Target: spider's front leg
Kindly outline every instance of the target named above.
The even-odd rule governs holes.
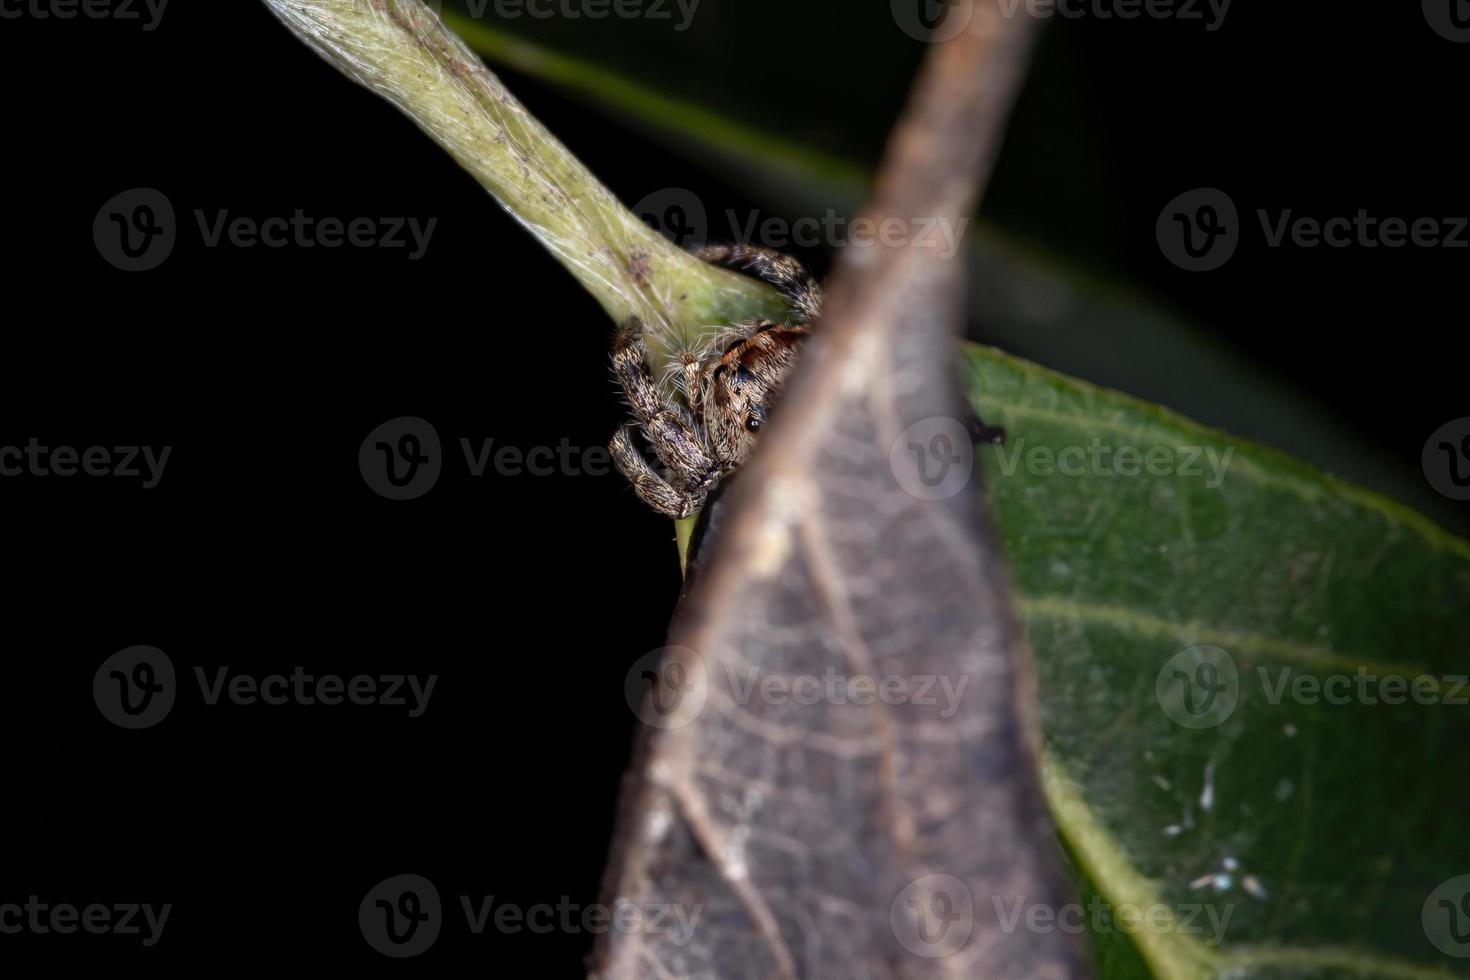
[[[610,445],[612,458],[619,471],[629,480],[638,496],[656,511],[674,519],[688,518],[703,505],[706,495],[703,491],[692,493],[676,488],[654,471],[637,447],[634,435],[636,426],[629,424],[619,428]]]
[[[680,355],[679,378],[686,406],[694,419],[702,418],[704,409],[703,398],[703,386],[705,366],[699,355],[692,352],[686,352]]]
[[[676,403],[664,399],[648,367],[644,345],[635,325],[630,324],[620,329],[614,343],[612,358],[615,374],[644,434],[658,458],[668,470],[668,479],[660,478],[644,460],[626,426],[614,439],[612,450],[619,467],[651,505],[663,512],[674,506],[667,490],[685,499],[678,506],[685,516],[698,508],[708,490],[718,480],[719,466],[702,441],[693,417]],[[648,482],[651,476],[657,485]]]

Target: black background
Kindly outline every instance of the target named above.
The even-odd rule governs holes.
[[[385,104],[355,88],[290,37],[259,3],[176,3],[153,33],[118,21],[0,19],[6,139],[5,352],[0,362],[0,445],[172,446],[159,487],[114,478],[0,478],[0,536],[5,556],[1,901],[173,903],[172,917],[156,949],[121,936],[0,936],[0,962],[94,959],[179,973],[295,966],[444,973],[524,958],[545,975],[575,974],[588,934],[467,934],[457,896],[519,904],[594,903],[635,722],[621,692],[628,666],[661,643],[680,583],[668,524],[642,507],[616,476],[469,476],[458,442],[600,448],[623,416],[606,370],[607,319],[540,248],[437,148]],[[1242,3],[1219,32],[1161,22],[1062,21],[1051,26],[986,209],[991,219],[1100,277],[1137,284],[1302,389],[1412,473],[1427,433],[1464,410],[1464,251],[1266,250],[1256,235],[1224,271],[1191,277],[1160,257],[1152,230],[1162,204],[1192,186],[1228,186],[1242,209],[1290,207],[1304,214],[1465,215],[1462,95],[1470,51],[1430,32],[1417,6]],[[708,1],[688,94],[744,92],[749,116],[871,162],[924,47],[895,30],[885,10],[857,16],[845,5]],[[755,192],[711,175],[652,139],[535,81],[508,72],[511,88],[627,201],[664,186],[688,186],[719,208],[759,208]],[[192,669],[287,673],[299,664],[314,674],[438,674],[433,700],[420,719],[390,707],[203,705]],[[316,217],[438,217],[428,255],[412,263],[402,250],[204,248],[193,210],[266,218],[299,208]],[[392,964],[369,949],[356,928],[357,902],[381,878],[407,872],[429,876],[451,908],[444,934],[419,960]],[[92,675],[109,653],[137,643],[162,647],[183,676],[180,701],[162,725],[136,733],[109,725],[90,698]],[[163,190],[180,215],[180,245],[159,270],[128,275],[106,264],[92,241],[92,219],[111,196],[138,186]],[[444,476],[425,498],[398,504],[373,494],[357,470],[358,445],[377,424],[406,414],[430,420],[445,444]],[[841,98],[846,73],[881,79],[882,100]]]

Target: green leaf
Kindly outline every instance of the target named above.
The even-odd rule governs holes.
[[[966,348],[967,388],[985,418],[1007,428],[1007,444],[980,450],[991,504],[1011,558],[1017,605],[1038,660],[1043,717],[1045,786],[1059,828],[1085,880],[1108,905],[1211,906],[1229,921],[1216,930],[1203,909],[1190,934],[1177,910],[1168,927],[1124,935],[1115,925],[1098,938],[1106,976],[1140,976],[1126,945],[1159,977],[1446,977],[1463,974],[1464,963],[1440,954],[1420,920],[1435,886],[1470,870],[1469,708],[1464,706],[1470,569],[1470,544],[1385,498],[1327,476],[1272,450],[1203,427],[1154,406],[1059,375],[989,349]],[[1410,688],[1393,694],[1393,678],[1437,678],[1433,704],[1417,704]],[[1203,682],[1227,686],[1209,710],[1189,715],[1185,688],[1205,709]],[[1123,447],[1154,454],[1152,472],[1139,472]],[[1239,683],[1230,690],[1224,671],[1198,673],[1206,661],[1236,668]]]

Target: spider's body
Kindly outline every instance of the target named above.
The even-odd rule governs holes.
[[[746,460],[782,389],[821,306],[821,289],[798,261],[776,252],[749,246],[712,246],[695,253],[705,261],[746,272],[774,285],[791,304],[788,322],[752,321],[736,325],[700,351],[684,355],[679,377],[683,403],[663,397],[647,365],[645,348],[636,323],[620,328],[612,351],[613,369],[637,421],[620,428],[610,447],[614,461],[642,499],[661,514],[681,519],[699,510],[711,490]],[[662,473],[654,469],[635,442],[635,431],[640,429],[663,467]]]

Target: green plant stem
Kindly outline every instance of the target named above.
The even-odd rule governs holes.
[[[274,13],[297,35],[345,73],[399,107],[463,166],[578,279],[618,324],[639,318],[657,371],[675,354],[731,322],[754,317],[776,317],[785,310],[781,299],[765,284],[709,266],[674,246],[619,203],[594,175],[511,95],[496,75],[420,0],[264,0]]]

